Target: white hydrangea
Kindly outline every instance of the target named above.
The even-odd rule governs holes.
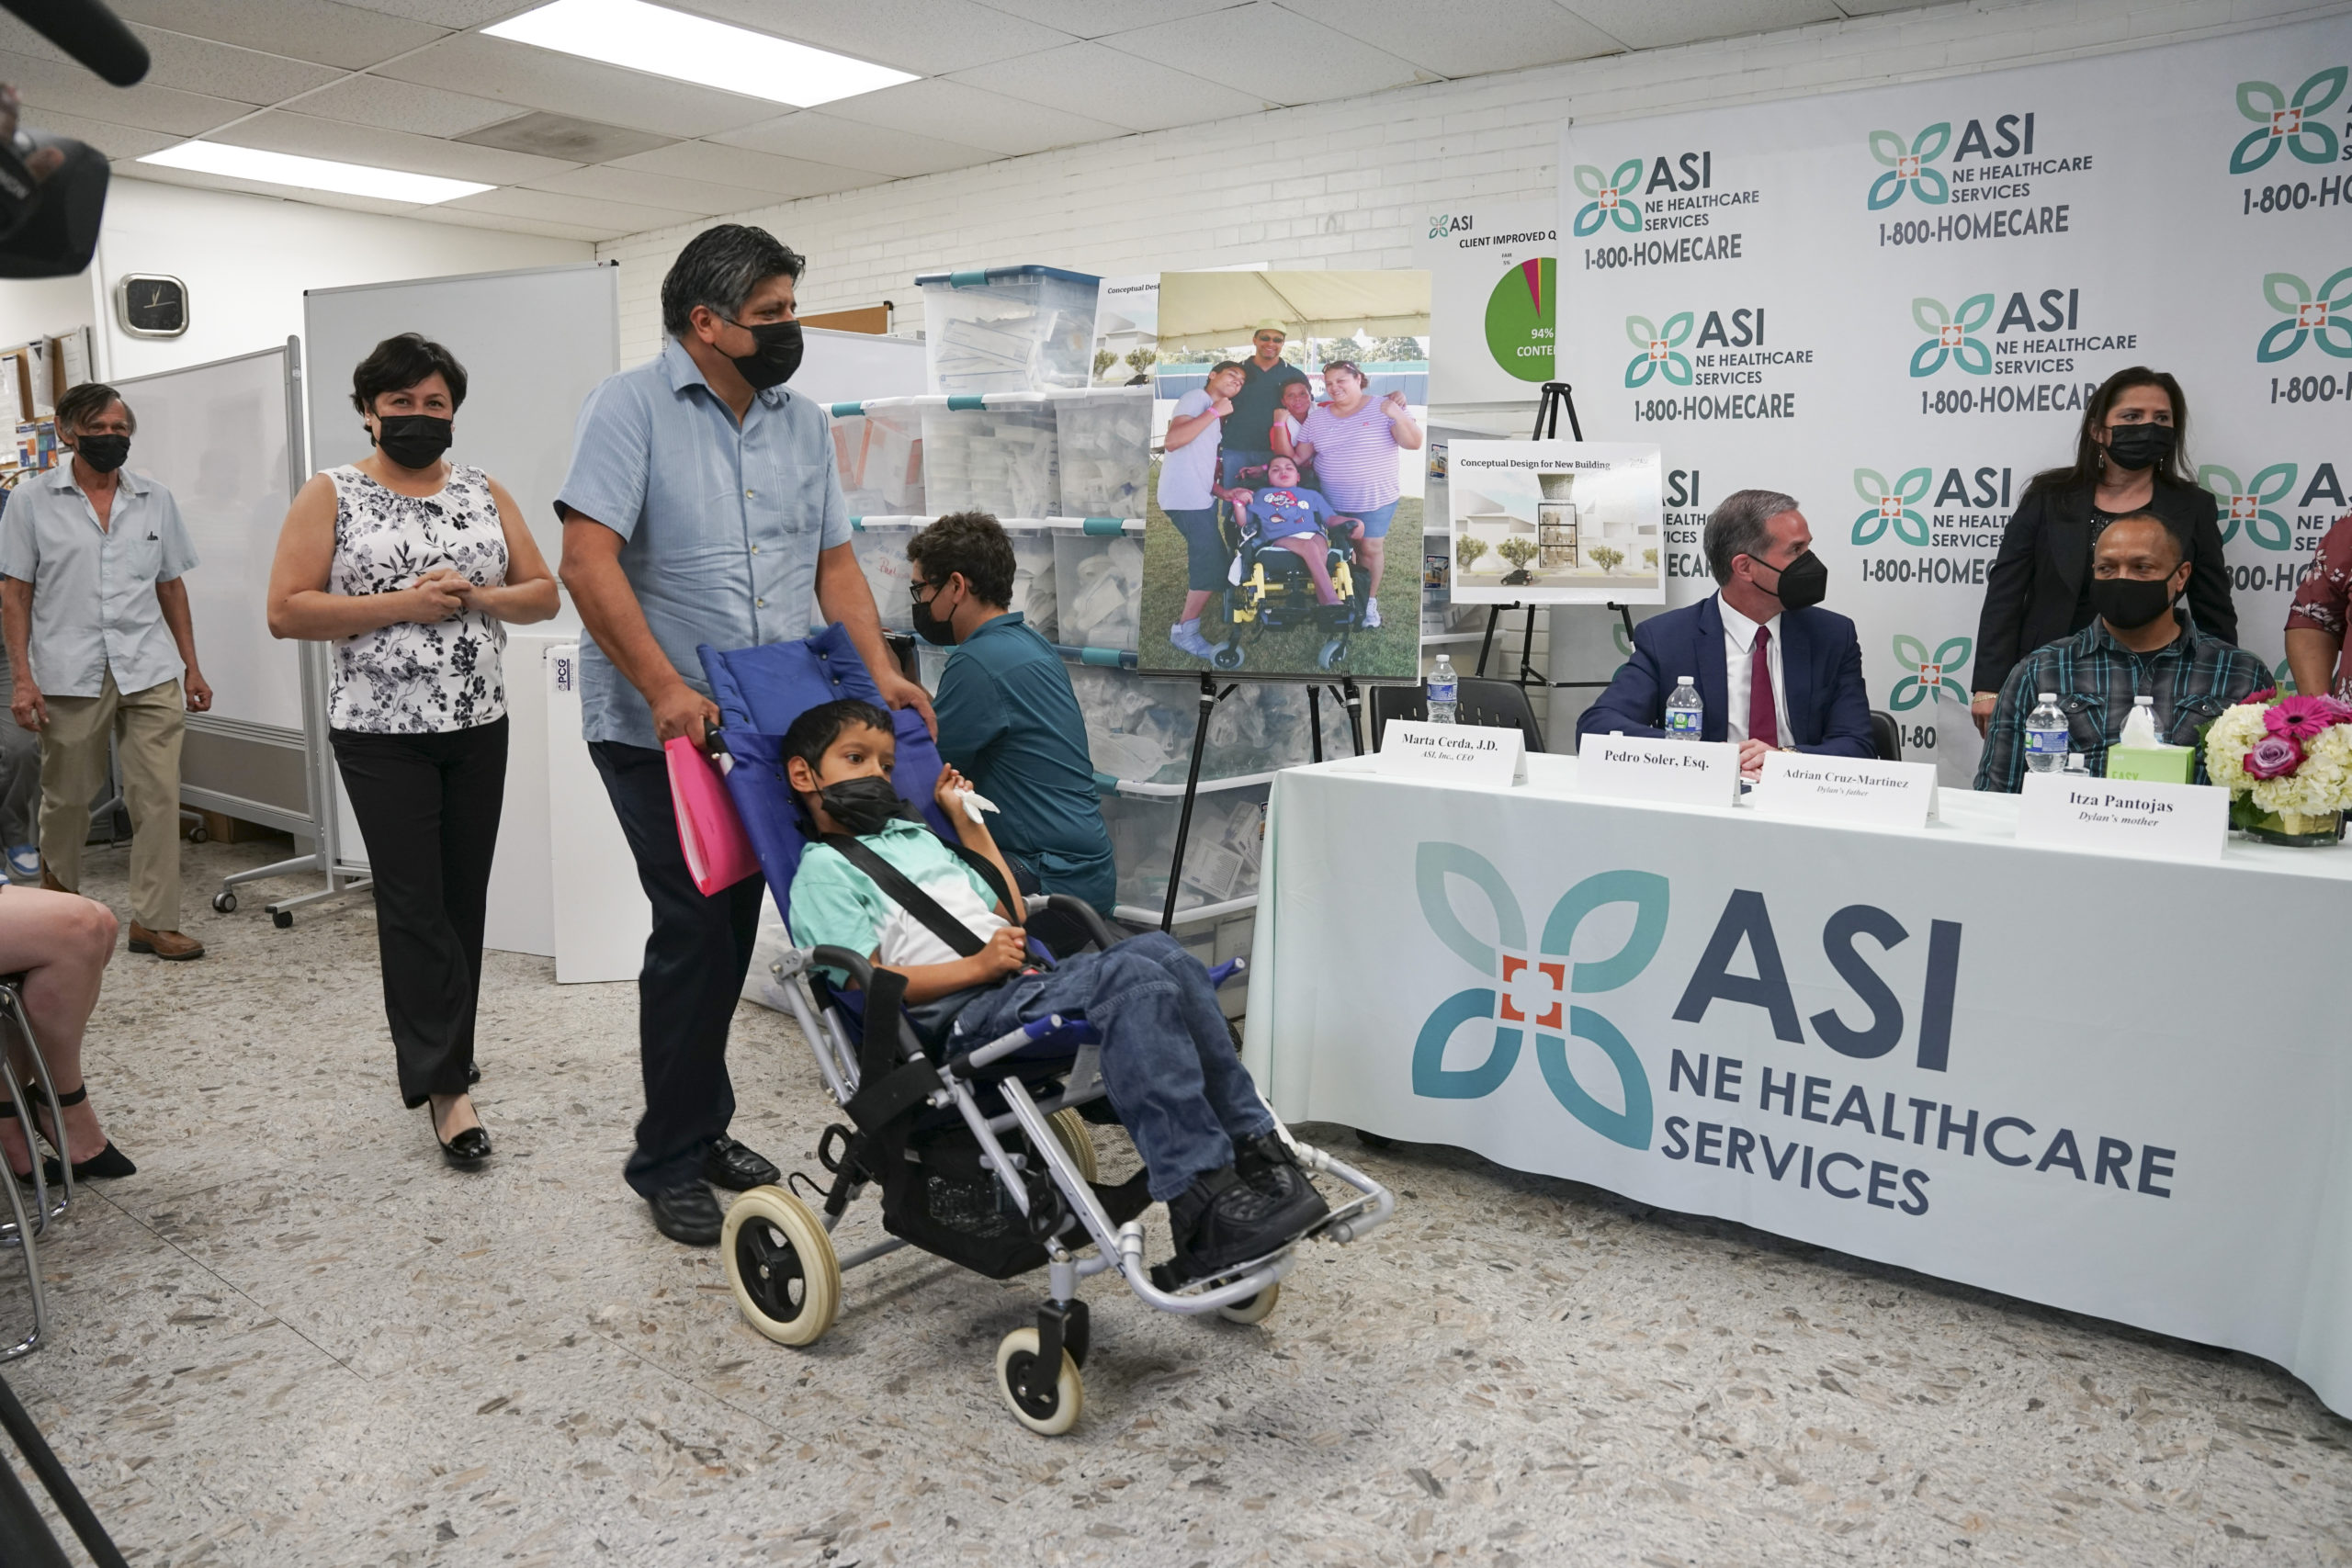
[[[2266,708],[2261,705],[2239,705],[2225,710],[2207,730],[2206,766],[2211,783],[2237,794],[2245,794],[2255,783],[2244,773],[2243,758],[2267,734],[2263,717]]]
[[[2352,807],[2352,726],[2336,724],[2304,744],[2305,760],[2294,774],[2271,780],[2251,781],[2250,794],[2256,805],[2265,810],[2316,816]]]

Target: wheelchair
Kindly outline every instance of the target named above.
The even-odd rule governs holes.
[[[811,1346],[836,1323],[845,1273],[910,1246],[1000,1280],[1045,1269],[1047,1292],[1033,1323],[1005,1335],[994,1358],[998,1390],[1022,1426],[1047,1437],[1069,1431],[1081,1413],[1091,1316],[1078,1288],[1094,1274],[1116,1273],[1147,1306],[1252,1324],[1269,1315],[1306,1241],[1355,1242],[1394,1213],[1395,1197],[1369,1177],[1278,1128],[1304,1173],[1341,1182],[1354,1192],[1297,1241],[1208,1278],[1178,1279],[1168,1265],[1147,1265],[1140,1215],[1150,1204],[1145,1172],[1115,1186],[1100,1182],[1091,1126],[1111,1119],[1099,1069],[1100,1035],[1082,1020],[1048,1016],[957,1055],[944,1049],[944,1028],[894,1005],[880,1018],[865,1003],[896,998],[895,976],[876,976],[865,954],[825,946],[789,952],[777,966],[786,1003],[845,1122],[827,1128],[816,1154],[824,1181],[796,1171],[786,1185],[754,1188],[730,1205],[721,1237],[721,1256],[738,1306],[754,1330],[786,1347]],[[699,649],[721,716],[717,746],[728,760],[727,784],[780,910],[784,910],[803,849],[799,806],[785,776],[780,737],[794,717],[817,703],[851,695],[879,704],[879,693],[843,629],[837,625],[807,639],[728,653]],[[895,784],[938,831],[948,828],[931,800],[941,763],[920,714],[898,713]],[[844,1252],[836,1239],[854,1203],[876,1192],[884,1237]],[[1067,897],[1037,897],[1033,906],[1069,912],[1102,948],[1117,940],[1091,907]],[[1244,967],[1238,960],[1210,973],[1221,984]],[[854,988],[835,986],[826,972],[849,976]]]
[[[1217,669],[1229,671],[1245,666],[1248,646],[1269,632],[1301,624],[1318,625],[1327,634],[1317,659],[1318,669],[1329,671],[1344,664],[1352,635],[1363,624],[1364,604],[1352,541],[1326,535],[1326,567],[1340,602],[1327,606],[1317,601],[1313,577],[1306,560],[1280,542],[1263,539],[1250,519],[1236,516],[1230,502],[1220,502],[1220,528],[1233,555],[1223,601],[1232,634],[1211,660]]]

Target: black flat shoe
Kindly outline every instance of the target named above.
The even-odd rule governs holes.
[[[671,1239],[688,1246],[709,1247],[718,1245],[724,1224],[724,1213],[707,1186],[699,1180],[666,1191],[654,1194],[647,1199],[656,1228]]]
[[[443,1139],[439,1136],[438,1121],[428,1099],[427,1107],[429,1120],[447,1162],[457,1168],[474,1168],[479,1167],[492,1154],[492,1145],[485,1129],[479,1124],[460,1132],[452,1138]]]
[[[470,1064],[468,1072],[468,1080],[469,1085],[478,1084],[481,1077],[481,1071],[479,1064]]]
[[[97,1155],[72,1165],[74,1180],[119,1179],[136,1174],[137,1166],[108,1141]],[[57,1096],[60,1110],[85,1103],[88,1099],[86,1083]],[[52,1183],[62,1183],[65,1173],[62,1157],[44,1157],[44,1179]],[[43,1139],[54,1149],[59,1147],[57,1140],[43,1133]],[[28,1085],[23,1089],[29,1102],[35,1092]],[[14,1115],[13,1105],[0,1115]]]
[[[779,1168],[772,1162],[723,1134],[714,1140],[706,1155],[704,1176],[710,1184],[740,1192],[764,1185],[779,1184],[783,1179]]]

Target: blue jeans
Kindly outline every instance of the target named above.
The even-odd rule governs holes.
[[[1182,1192],[1197,1178],[1234,1163],[1234,1142],[1272,1131],[1274,1123],[1233,1048],[1225,1018],[1203,966],[1166,934],[1153,931],[1102,952],[1070,957],[1053,971],[1016,977],[967,1005],[955,1021],[955,1049],[967,1052],[1048,1014],[1087,1018],[1102,1034],[1101,1069],[1110,1102],[1146,1161],[1153,1200],[1164,1201]]]

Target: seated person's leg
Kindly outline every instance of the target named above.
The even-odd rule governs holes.
[[[1229,1136],[1238,1144],[1272,1131],[1275,1122],[1234,1048],[1229,1026],[1205,968],[1166,932],[1149,931],[1123,942],[1115,951],[1145,958],[1158,967],[1176,987],[1179,1010],[1193,1043],[1206,1098]]]
[[[79,896],[16,886],[0,892],[0,974],[25,974],[21,998],[51,1077],[61,1095],[84,1087],[81,1062],[84,1030],[97,998],[104,967],[113,953],[117,919],[105,906]],[[107,1144],[94,1110],[86,1101],[65,1109],[66,1132],[73,1159],[86,1160],[96,1156]],[[0,1122],[0,1140],[12,1168],[28,1173],[22,1120]],[[6,1066],[18,1082],[38,1078],[22,1043],[12,1032]],[[25,1097],[17,1095],[21,1115]]]
[[[1275,543],[1295,554],[1306,564],[1312,577],[1317,600],[1324,604],[1337,604],[1339,596],[1333,585],[1326,558],[1328,547],[1320,535],[1297,535],[1278,539]]]

